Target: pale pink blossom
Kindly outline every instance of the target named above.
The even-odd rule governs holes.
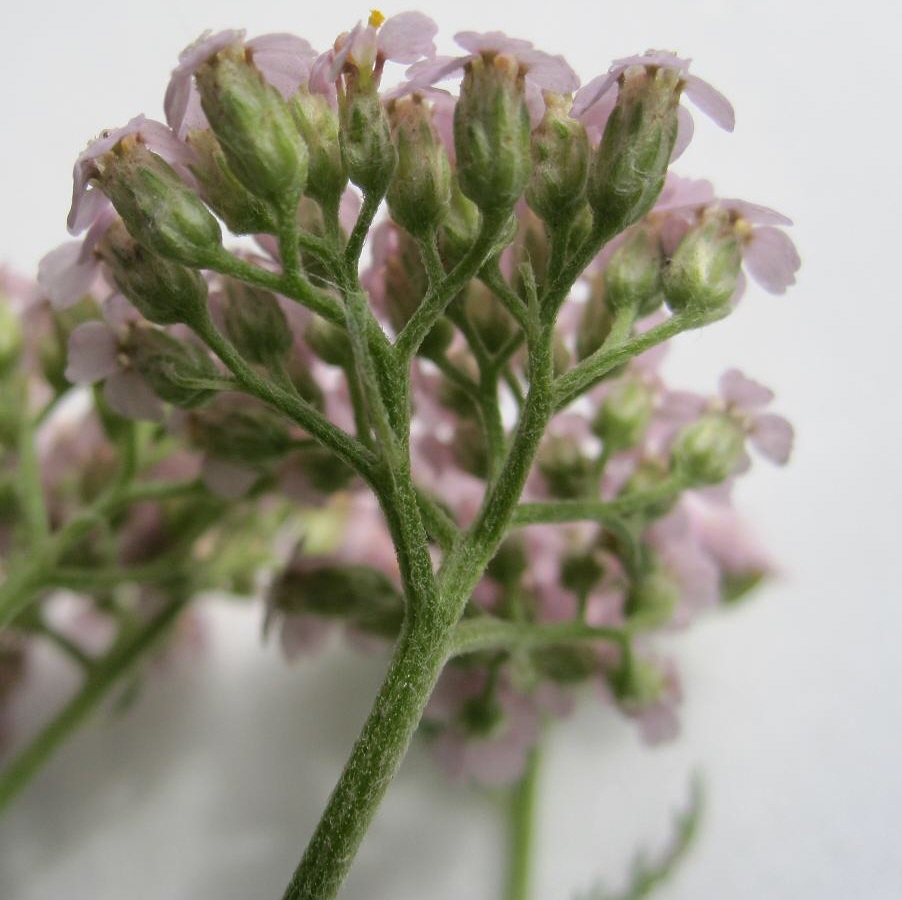
[[[720,393],[729,414],[742,425],[753,447],[760,453],[778,465],[785,465],[788,461],[792,450],[793,436],[793,426],[782,416],[761,411],[774,399],[774,393],[762,385],[749,379],[736,369],[729,369],[720,379]]]

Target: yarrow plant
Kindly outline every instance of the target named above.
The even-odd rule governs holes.
[[[434,22],[414,11],[387,18],[375,11],[322,54],[294,35],[205,34],[181,54],[165,95],[166,124],[140,116],[92,141],[75,162],[69,242],[44,257],[35,284],[3,271],[0,313],[0,572],[0,716],[6,717],[36,643],[50,643],[83,673],[82,687],[0,773],[0,805],[10,802],[74,728],[165,645],[197,648],[192,601],[206,589],[253,596],[264,583],[264,635],[280,642],[287,659],[318,650],[338,630],[362,648],[394,648],[373,708],[284,897],[323,900],[334,896],[418,726],[451,778],[511,788],[513,833],[506,898],[525,900],[529,890],[530,818],[542,732],[585,692],[620,709],[651,743],[674,737],[681,689],[676,667],[660,654],[660,637],[748,594],[773,568],[730,503],[731,487],[756,454],[780,465],[789,459],[793,429],[769,408],[773,393],[732,368],[709,397],[670,388],[660,369],[668,340],[728,316],[750,276],[770,293],[783,294],[800,264],[782,215],[762,206],[716,196],[710,183],[677,177],[669,166],[693,136],[684,97],[718,126],[733,129],[733,107],[682,58],[662,50],[626,57],[583,87],[565,60],[500,33],[459,33],[460,57],[436,57]],[[685,850],[696,816],[687,815],[664,858],[637,866],[628,896],[644,896]],[[389,63],[408,67],[399,87],[381,87]],[[228,250],[223,230],[254,239]]]

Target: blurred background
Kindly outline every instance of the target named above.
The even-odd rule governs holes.
[[[710,392],[723,370],[734,365],[777,391],[775,409],[795,422],[798,445],[788,470],[760,466],[739,485],[738,500],[780,565],[780,576],[743,606],[705,619],[670,644],[684,674],[683,734],[677,743],[649,750],[631,725],[589,696],[574,718],[551,734],[541,796],[536,899],[570,898],[601,878],[616,886],[638,846],[662,847],[673,810],[685,802],[690,772],[700,770],[708,785],[708,811],[698,845],[672,882],[660,891],[661,900],[793,898],[890,900],[902,896],[902,779],[898,766],[902,729],[900,513],[902,506],[898,259],[900,187],[898,6],[888,3],[662,0],[599,4],[560,0],[544,5],[420,2],[440,26],[439,52],[452,52],[455,31],[500,29],[567,57],[585,83],[618,58],[652,47],[677,50],[734,102],[737,130],[729,136],[698,115],[695,139],[675,171],[713,180],[718,193],[776,207],[796,220],[792,234],[804,261],[798,285],[782,298],[752,288],[729,320],[679,340],[666,367],[674,385]],[[260,637],[262,607],[228,605],[213,598],[204,604],[205,648],[151,680],[127,716],[100,715],[61,752],[0,821],[0,898],[147,899],[278,897],[316,820],[375,692],[385,661],[337,646],[320,658],[289,666]],[[291,30],[322,50],[369,9],[341,0],[323,6],[278,0],[134,4],[85,0],[77,4],[34,0],[4,10],[5,46],[0,60],[5,138],[0,146],[0,259],[27,274],[65,235],[73,159],[92,136],[139,113],[161,119],[164,89],[180,50],[206,28],[247,27],[249,34]],[[422,747],[416,744],[367,838],[342,898],[490,899],[498,896],[502,840],[499,799],[448,785]],[[48,711],[67,671],[51,666],[36,671],[25,701]]]

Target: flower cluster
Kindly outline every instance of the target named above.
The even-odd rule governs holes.
[[[799,262],[781,213],[716,194],[709,182],[683,179],[669,170],[694,130],[683,96],[721,128],[734,127],[731,104],[675,54],[657,50],[619,60],[585,87],[563,58],[497,32],[457,34],[461,56],[435,56],[436,25],[420,13],[373,14],[321,53],[292,35],[205,34],[181,54],[165,95],[166,124],[140,116],[92,141],[75,163],[69,242],[43,258],[36,287],[9,282],[0,343],[0,376],[18,366],[16,398],[0,407],[0,546],[7,580],[0,591],[0,705],[20,678],[26,643],[47,638],[92,673],[99,658],[111,682],[204,587],[252,593],[266,582],[264,635],[277,634],[287,657],[316,649],[340,630],[361,648],[395,644],[394,660],[357,754],[378,747],[388,780],[417,721],[451,775],[496,784],[517,779],[546,721],[566,714],[583,688],[631,716],[652,743],[675,735],[680,676],[659,651],[659,635],[687,626],[699,613],[741,598],[774,569],[731,505],[731,485],[750,467],[749,449],[780,465],[791,455],[792,426],[768,408],[773,393],[731,368],[711,397],[671,389],[660,370],[666,340],[730,315],[750,278],[775,295],[792,285]],[[59,625],[49,612],[55,588],[74,590],[109,634],[95,649],[87,632]],[[324,868],[345,869],[360,836],[324,836]],[[407,66],[399,87],[381,87],[387,64]],[[224,244],[224,231],[252,238],[234,251]],[[60,401],[82,396],[78,413]]]

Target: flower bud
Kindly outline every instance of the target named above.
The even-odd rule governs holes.
[[[647,385],[637,379],[630,379],[616,384],[603,402],[592,426],[594,432],[602,439],[606,452],[613,453],[633,448],[639,445],[649,425],[654,409],[654,397]]]
[[[666,692],[668,687],[666,674],[657,665],[632,655],[630,664],[619,671],[611,680],[611,686],[614,691],[618,701],[628,712],[637,712],[658,702]]]
[[[597,653],[587,646],[569,646],[562,645],[539,648],[530,654],[530,660],[537,671],[543,676],[556,683],[566,685],[578,684],[593,676],[598,670],[599,662]]]
[[[149,328],[133,329],[127,349],[136,369],[159,398],[178,407],[188,409],[198,406],[213,397],[216,391],[191,383],[197,380],[215,379],[220,375],[206,352],[195,344],[179,341],[162,331]]]
[[[272,215],[266,204],[244,187],[230,168],[222,148],[210,129],[190,131],[186,141],[194,151],[197,161],[189,167],[201,186],[205,200],[226,224],[232,233],[237,235],[265,233],[274,233],[277,228]]]
[[[319,496],[328,496],[347,487],[355,477],[355,472],[330,451],[318,445],[299,448],[289,461],[290,465],[299,467],[307,484]]]
[[[449,269],[461,260],[476,240],[480,225],[480,216],[478,207],[461,192],[457,179],[452,177],[450,204],[440,231],[439,244],[443,260]]]
[[[265,365],[270,365],[285,358],[293,346],[293,336],[284,313],[273,293],[229,279],[224,287],[224,317],[227,334],[241,354],[250,362]]]
[[[353,350],[347,332],[336,325],[318,316],[313,316],[305,332],[306,341],[314,353],[325,362],[331,365],[342,367],[353,365],[354,361]]]
[[[713,312],[729,309],[729,302],[736,290],[741,267],[741,249],[735,234],[727,219],[715,213],[686,234],[676,250],[665,273],[663,283],[667,304],[674,312],[686,310]]]
[[[589,296],[584,307],[579,328],[576,334],[576,353],[579,361],[585,359],[601,347],[611,330],[613,319],[606,301],[606,289],[603,277],[597,276],[591,279]]]
[[[488,451],[483,433],[479,425],[472,419],[468,418],[459,420],[456,427],[452,447],[455,459],[463,470],[478,478],[486,478],[488,473]]]
[[[573,499],[584,498],[591,495],[595,477],[591,461],[582,453],[576,441],[571,438],[553,435],[546,439],[539,451],[538,462],[540,471],[552,496],[561,499]]]
[[[432,235],[448,211],[451,192],[451,172],[446,150],[433,125],[431,111],[423,102],[419,94],[393,101],[389,109],[392,131],[398,155],[398,167],[387,194],[389,210],[394,220],[414,236],[427,238]]]
[[[560,574],[561,584],[580,598],[586,597],[596,586],[604,574],[605,570],[596,555],[590,552],[567,555],[562,562]]]
[[[604,271],[607,306],[613,312],[623,309],[636,309],[638,317],[648,315],[660,305],[662,297],[661,288],[661,274],[663,259],[658,240],[644,229],[639,229],[628,237],[615,251]]]
[[[196,80],[204,112],[222,148],[231,170],[248,191],[271,204],[274,209],[293,211],[306,183],[308,170],[307,148],[280,93],[268,83],[250,61],[247,49],[235,44],[224,49],[197,69]]]
[[[242,408],[229,404],[200,411],[190,416],[188,428],[191,442],[198,447],[207,450],[218,458],[234,463],[255,466],[281,458],[291,451],[295,443],[281,418],[266,407],[253,405]]]
[[[403,613],[403,599],[395,586],[382,571],[363,565],[336,565],[323,558],[299,556],[274,582],[270,594],[270,603],[273,608],[287,614],[305,613],[344,621],[366,633],[389,638],[395,637],[400,629]]]
[[[516,60],[505,54],[487,55],[472,60],[467,64],[454,117],[454,132],[459,181],[462,192],[485,212],[508,212],[523,194],[532,171],[529,116],[524,96],[524,76]]]
[[[14,368],[21,354],[22,346],[22,331],[19,318],[0,294],[0,376],[5,375]]]
[[[626,599],[625,612],[631,622],[647,628],[654,628],[667,624],[671,619],[680,597],[679,589],[673,579],[660,570],[656,570],[642,578],[632,587]]]
[[[352,87],[340,103],[340,144],[343,161],[351,181],[373,197],[382,197],[388,189],[397,165],[397,152],[392,141],[389,121],[380,97],[374,85],[365,90]]]
[[[659,461],[652,459],[643,459],[638,465],[622,490],[619,496],[623,497],[651,492],[658,488],[670,478],[670,472],[668,467]],[[651,520],[667,514],[676,503],[677,497],[675,495],[650,504],[643,504],[643,511],[645,518]]]
[[[486,570],[486,574],[503,585],[516,585],[527,569],[529,564],[522,539],[516,536],[508,536],[501,544],[495,555],[489,563]]]
[[[497,352],[514,333],[517,327],[515,320],[493,293],[480,282],[474,280],[468,285],[464,299],[464,308],[472,329],[478,333],[486,349],[491,353]]]
[[[192,268],[206,268],[221,252],[221,232],[219,224],[200,199],[180,178],[166,162],[132,137],[126,137],[98,162],[100,185],[124,221],[129,232],[137,241],[161,256]]]
[[[582,201],[588,174],[589,144],[585,128],[580,121],[569,116],[570,101],[560,95],[545,93],[545,116],[532,134],[531,141],[533,171],[525,193],[527,202],[540,218],[554,228],[572,219],[575,210]]]
[[[616,234],[638,221],[650,210],[662,190],[678,127],[677,109],[681,86],[678,72],[664,68],[631,67],[621,75],[618,97],[595,156],[589,178],[588,197],[592,209],[608,235]]]
[[[309,164],[306,194],[324,207],[337,206],[349,178],[343,162],[339,136],[339,119],[326,97],[320,94],[312,94],[303,88],[290,100],[290,108],[298,129],[308,148]]]
[[[742,428],[733,419],[721,413],[711,413],[694,423],[683,428],[676,437],[671,453],[675,471],[691,485],[696,486],[720,483],[732,474],[741,460],[744,452],[744,434]]]
[[[151,252],[130,235],[122,221],[117,220],[110,227],[96,250],[108,266],[114,281],[122,293],[148,321],[161,325],[196,322],[206,312],[208,291],[206,282],[199,272]]]

